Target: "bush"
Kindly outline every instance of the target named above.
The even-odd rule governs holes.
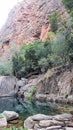
[[[10,61],[1,61],[0,64],[0,75],[12,75],[12,62]]]
[[[59,33],[56,36],[55,40],[53,41],[53,43],[52,43],[52,54],[51,57],[50,57],[51,59],[50,60],[52,59],[52,62],[54,62],[54,64],[60,65],[59,64],[63,64],[63,63],[66,63],[66,61],[68,60],[68,49],[69,49],[68,43],[67,45],[66,39],[65,36],[63,34]],[[53,58],[52,58],[53,57]],[[56,62],[56,63],[55,63]]]
[[[58,21],[57,17],[58,19],[58,14],[55,12],[50,16],[49,21],[51,25],[51,30],[52,32],[56,32],[58,28],[58,23],[57,19]]]
[[[24,58],[20,55],[18,54],[20,53],[14,53],[16,54],[12,57],[13,67],[13,73],[16,77],[20,78],[22,75],[22,73],[21,73],[24,66]]]
[[[32,99],[35,94],[36,90],[36,86],[32,86],[29,91],[29,94],[28,99],[32,101]]]
[[[17,54],[16,52],[12,59],[13,65],[13,72],[16,77],[20,78],[20,77],[28,75],[30,73],[34,72],[39,73],[41,70],[40,66],[41,66],[38,61],[39,61],[44,58],[45,59],[47,59],[47,56],[50,52],[51,54],[51,45],[50,41],[45,41],[45,43],[43,43],[40,41],[36,41],[33,43],[31,43],[27,45],[22,45],[24,46],[20,47],[20,50]],[[43,61],[45,62],[47,61]],[[41,64],[43,65],[43,63]],[[44,63],[45,64],[47,63]]]
[[[73,0],[63,0],[63,2],[67,9],[69,9],[71,11],[73,8]]]
[[[46,72],[46,71],[49,66],[48,60],[45,58],[41,58],[38,62],[38,64],[42,73]]]

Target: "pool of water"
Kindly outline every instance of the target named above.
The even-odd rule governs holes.
[[[59,104],[47,102],[42,102],[36,101],[32,102],[28,101],[22,101],[21,99],[17,100],[16,98],[0,98],[0,112],[1,114],[4,110],[17,111],[15,112],[19,113],[20,117],[20,119],[25,119],[29,116],[33,115],[34,114],[41,113],[49,115],[54,115],[60,112],[56,111],[56,109],[59,105]]]
[[[19,112],[20,118],[24,118],[24,119],[29,116],[35,114],[39,113],[50,114],[54,114],[55,113],[54,109],[56,106],[56,104],[52,103],[43,103],[36,101],[37,102],[24,101],[20,100],[22,99],[18,100],[15,98],[0,98],[0,113],[1,113],[5,110],[16,111],[18,114]]]

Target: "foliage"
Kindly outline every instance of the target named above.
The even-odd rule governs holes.
[[[28,99],[31,100],[32,100],[32,98],[34,95],[36,91],[36,86],[32,86],[29,91],[29,94]]]
[[[10,61],[1,61],[0,64],[0,75],[12,75],[12,62]]]
[[[73,0],[63,0],[63,2],[67,8],[68,9],[71,11],[73,8]]]
[[[58,28],[58,20],[57,22],[58,18],[57,20],[58,16],[57,12],[55,12],[50,16],[49,21],[51,25],[51,30],[52,32],[56,32]]]
[[[47,78],[51,77],[52,73],[51,69],[48,69],[46,73],[45,74],[46,79],[49,79]]]
[[[42,73],[44,73],[48,67],[49,65],[47,58],[41,58],[38,62],[38,64],[40,68]]]
[[[68,96],[68,94],[66,93],[64,95],[66,99]]]
[[[56,61],[56,65],[57,64],[65,63],[67,61],[68,55],[68,50],[69,48],[67,43],[66,42],[65,36],[64,35],[60,33],[59,35],[59,32],[56,36],[56,37],[52,45],[52,53],[53,51],[52,55],[54,58],[54,64]]]
[[[24,67],[24,60],[22,56],[17,53],[14,53],[16,54],[12,57],[13,67],[13,73],[16,77],[20,77],[21,75],[22,67]]]
[[[36,41],[33,43],[27,44],[29,45],[24,45],[21,47],[19,52],[15,53],[15,54],[12,59],[13,65],[13,72],[16,77],[26,76],[27,75],[32,72],[35,72],[35,70],[38,74],[41,70],[40,66],[39,61],[44,58],[46,62],[47,56],[50,52],[51,54],[51,42],[47,40],[47,41],[45,41],[45,43],[40,42],[42,41]],[[46,63],[45,66],[47,65]],[[43,66],[43,63],[42,64]]]

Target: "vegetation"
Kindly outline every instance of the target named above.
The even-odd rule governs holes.
[[[0,74],[3,75],[12,75],[12,62],[10,61],[1,61],[0,64]]]
[[[1,61],[0,64],[0,74],[3,75],[14,75],[18,78],[25,77],[29,77],[29,75],[33,74],[37,74],[46,72],[49,69],[56,66],[61,65],[62,65],[69,62],[70,60],[70,54],[72,54],[73,53],[73,1],[71,0],[63,0],[63,2],[67,8],[69,10],[72,17],[72,19],[70,16],[69,19],[63,18],[61,18],[57,12],[55,12],[50,16],[49,21],[51,25],[51,30],[52,31],[48,32],[48,37],[45,42],[40,41],[36,41],[27,45],[25,44],[21,45],[19,49],[17,50],[15,46],[15,45],[10,49],[12,50],[8,50],[7,55],[11,53],[9,52],[13,52],[14,54],[8,62],[6,61]]]
[[[50,64],[47,58],[48,56],[48,52],[50,55],[51,51],[51,42],[49,41],[45,41],[47,42],[43,43],[40,41],[34,41],[36,42],[26,45],[22,45],[20,48],[20,52],[16,53],[15,54],[12,59],[13,65],[13,71],[14,75],[20,78],[21,76],[25,76],[28,75],[28,74],[33,72],[33,73],[37,72],[35,73],[39,73],[41,72],[41,68],[44,68],[46,72],[46,69]],[[46,60],[46,64],[44,63]]]
[[[63,2],[67,8],[68,9],[71,11],[72,9],[73,11],[73,0],[63,0]]]
[[[36,86],[32,86],[29,91],[29,94],[28,99],[32,101],[32,97],[33,97],[36,91]]]
[[[56,32],[58,28],[58,14],[59,13],[55,12],[50,16],[49,21],[51,25],[51,30],[52,32]]]

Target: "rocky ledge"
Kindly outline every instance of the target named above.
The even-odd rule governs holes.
[[[53,116],[48,116],[43,114],[39,114],[28,117],[24,122],[24,127],[25,127],[29,130],[73,130],[73,123],[72,118],[73,120],[73,115],[65,113],[62,114]]]

